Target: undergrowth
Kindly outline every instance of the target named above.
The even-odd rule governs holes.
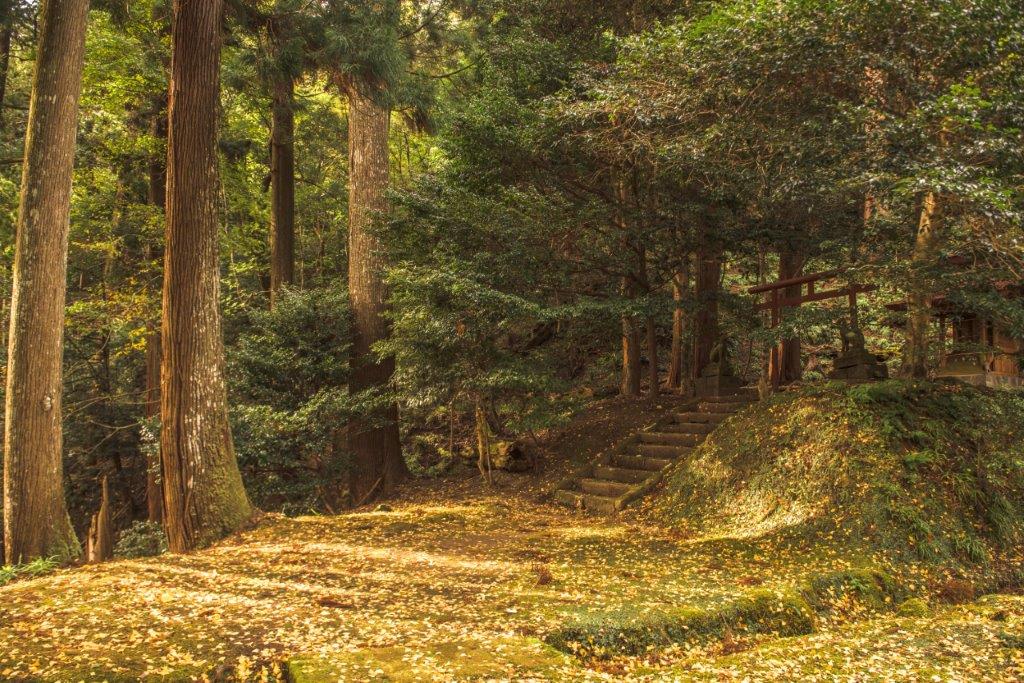
[[[584,658],[602,658],[614,656],[640,656],[655,648],[673,645],[694,645],[741,636],[765,635],[779,637],[806,635],[815,631],[822,620],[837,621],[848,620],[865,614],[897,610],[907,593],[893,577],[881,570],[864,569],[839,571],[813,577],[794,588],[756,589],[720,606],[701,608],[682,607],[638,613],[627,610],[604,614],[590,614],[568,623],[547,635],[546,642],[557,649]]]
[[[663,519],[700,530],[701,534],[752,537],[774,534],[793,541],[846,548],[848,552],[879,553],[896,562],[917,562],[956,571],[992,568],[1016,549],[1024,533],[1024,397],[1014,393],[965,386],[895,380],[849,387],[837,382],[780,394],[730,419],[668,478],[667,492],[658,505]]]
[[[59,562],[55,559],[51,558],[38,558],[28,563],[16,565],[9,565],[0,567],[0,586],[5,585],[17,579],[28,578],[32,578],[44,575],[53,571],[60,566]]]

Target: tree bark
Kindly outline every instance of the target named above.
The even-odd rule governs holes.
[[[271,267],[270,300],[272,308],[282,287],[294,283],[295,214],[294,121],[293,91],[294,83],[291,77],[278,77],[273,82],[272,105],[271,159],[271,204],[272,214],[271,237]]]
[[[10,55],[12,46],[13,34],[13,17],[9,16],[3,16],[3,25],[0,29],[0,133],[6,128],[4,122],[5,114],[6,93],[10,62]]]
[[[79,556],[81,551],[68,516],[62,484],[62,366],[70,200],[88,5],[88,0],[44,0],[40,9],[40,31],[26,139],[13,272],[13,292],[9,339],[4,466],[4,525],[5,561],[13,564],[41,557],[56,557],[63,561]]]
[[[622,316],[622,370],[620,388],[621,395],[635,397],[641,395],[641,369],[642,365],[641,352],[641,332],[637,321],[634,317]],[[624,296],[631,299],[636,289],[629,279],[624,277],[622,281],[621,289]]]
[[[145,357],[146,369],[144,398],[145,404],[144,415],[148,420],[158,417],[160,413],[161,336],[159,330],[150,328],[146,338],[146,348]],[[147,517],[150,522],[161,523],[163,519],[162,481],[160,456],[158,448],[147,457],[146,468],[147,473],[146,484]]]
[[[375,216],[387,210],[386,194],[389,181],[389,140],[390,112],[367,83],[346,83],[349,106],[349,248],[348,285],[353,314],[354,336],[351,359],[350,393],[355,394],[370,390],[386,390],[394,370],[393,358],[377,359],[371,347],[388,336],[389,330],[385,316],[388,294],[383,278],[385,263],[381,245],[371,229]],[[400,445],[397,405],[389,402],[376,413],[354,421],[348,427],[348,446],[352,462],[350,481],[350,495],[353,502],[369,502],[390,494],[408,474]]]
[[[780,365],[779,374],[781,384],[789,384],[800,380],[802,376],[801,347],[799,338],[782,339],[778,355]],[[783,280],[798,277],[802,274],[805,258],[798,250],[784,246],[779,253],[779,279]],[[798,285],[785,288],[782,293],[783,298],[793,298],[801,296],[802,287]]]
[[[905,373],[914,378],[926,378],[928,374],[928,336],[931,320],[930,301],[934,293],[929,281],[922,271],[934,265],[938,252],[941,235],[941,210],[939,197],[933,192],[929,192],[923,197],[912,259],[914,270],[908,305],[907,337],[905,359]]]
[[[219,301],[220,290],[217,198],[219,189],[217,148],[219,81],[223,0],[175,0],[173,6],[172,61],[169,109],[166,227],[162,333],[161,458],[163,466],[164,527],[171,552],[185,552],[205,546],[244,526],[252,512],[237,465],[228,421],[223,343]]]
[[[148,201],[150,205],[163,209],[166,205],[166,186],[167,182],[166,165],[167,155],[165,150],[161,152],[157,152],[150,157],[149,166]],[[168,127],[166,104],[162,101],[157,104],[157,109],[153,116],[150,126],[152,138],[166,143],[168,132]]]
[[[658,396],[660,392],[659,363],[656,325],[653,317],[648,316],[646,320],[646,335],[648,364],[648,376],[650,397],[654,398]]]
[[[148,420],[160,416],[162,346],[159,325],[149,322],[147,328],[145,359],[145,370],[144,415]],[[163,498],[159,444],[147,457],[146,469],[147,473],[146,484],[147,517],[150,522],[161,523],[163,519]],[[148,171],[149,177],[148,202],[163,212],[166,204],[166,149],[162,154],[155,154],[151,157]],[[155,139],[166,142],[167,132],[167,115],[165,98],[161,98],[157,105],[151,124],[151,133]],[[148,255],[151,262],[156,261],[160,256],[158,247],[149,246]]]
[[[108,479],[105,475],[102,479],[101,488],[102,492],[100,509],[92,518],[87,537],[86,561],[90,563],[98,563],[107,561],[113,558],[114,550],[113,530],[109,491]]]
[[[670,363],[667,380],[667,388],[674,390],[682,389],[684,358],[684,345],[686,313],[682,306],[686,292],[689,287],[690,275],[689,257],[687,257],[682,266],[673,279],[673,298],[676,306],[673,315],[673,324],[672,343],[670,355]]]
[[[698,378],[711,361],[711,352],[721,339],[718,322],[718,303],[722,264],[720,251],[709,247],[703,247],[698,254],[696,296],[698,308],[694,321],[694,350],[692,370],[694,379]]]

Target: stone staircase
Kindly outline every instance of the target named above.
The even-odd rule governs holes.
[[[553,500],[570,507],[606,515],[614,514],[645,495],[659,483],[668,468],[682,458],[688,457],[721,422],[757,399],[756,390],[742,389],[736,394],[703,399],[695,403],[691,411],[676,413],[647,430],[633,435],[599,458],[596,463],[559,484],[553,495]]]

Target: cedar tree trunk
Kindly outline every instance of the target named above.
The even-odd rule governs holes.
[[[368,390],[386,389],[394,370],[394,359],[378,359],[372,351],[372,346],[390,334],[385,314],[388,294],[383,278],[384,260],[381,245],[371,229],[375,216],[387,210],[386,194],[389,181],[389,139],[390,111],[367,84],[350,82],[346,87],[349,105],[349,250],[348,283],[354,323],[354,340],[351,357],[350,393],[356,394]],[[390,494],[408,473],[399,438],[397,405],[390,403],[376,413],[354,421],[348,427],[348,449],[353,460],[350,481],[350,495],[353,504],[359,505]]]
[[[173,5],[172,62],[169,109],[165,259],[162,334],[161,458],[163,466],[164,524],[170,551],[185,552],[207,545],[244,526],[252,512],[237,466],[227,414],[223,342],[219,308],[218,189],[217,135],[222,14],[223,0],[175,0]]]
[[[88,5],[88,0],[44,0],[40,9],[40,31],[27,130],[16,239],[8,355],[4,465],[4,529],[5,561],[13,565],[40,557],[76,558],[81,552],[67,513],[62,482],[62,368],[70,199]]]
[[[799,337],[782,340],[779,356],[780,364],[780,380],[782,384],[788,384],[800,380],[802,376],[801,347]],[[779,279],[784,280],[799,277],[802,273],[805,259],[802,254],[795,250],[787,247],[780,250],[779,271]],[[802,289],[800,285],[784,288],[782,294],[783,298],[795,298],[801,295]]]
[[[722,267],[721,257],[718,251],[703,247],[698,256],[696,294],[698,308],[694,321],[694,350],[692,371],[694,379],[699,378],[706,367],[711,361],[711,352],[720,340],[718,320],[718,301]]]
[[[162,347],[159,326],[148,322],[147,327],[145,358],[145,369],[144,416],[149,419],[160,416],[160,399]],[[161,523],[163,519],[163,501],[161,469],[159,446],[148,457],[146,465],[147,474],[146,483],[147,518],[150,522]],[[166,202],[166,151],[162,154],[153,154],[149,164],[149,181],[148,200],[151,205],[164,211]],[[151,133],[155,139],[166,141],[167,133],[167,115],[165,101],[159,101],[151,123]],[[149,247],[148,254],[150,260],[154,261],[160,256],[157,248]]]
[[[673,297],[675,304],[673,319],[672,342],[670,356],[670,363],[667,381],[667,385],[669,389],[677,390],[682,388],[683,376],[684,342],[685,332],[686,312],[682,306],[686,291],[689,287],[690,274],[689,269],[689,258],[687,257],[682,267],[675,275],[673,282]]]
[[[272,103],[271,159],[271,268],[270,299],[272,308],[282,287],[294,283],[295,200],[294,133],[293,80],[289,77],[277,76],[273,84]]]
[[[908,313],[906,355],[906,373],[915,378],[926,378],[928,374],[928,333],[931,320],[930,299],[933,294],[928,278],[920,271],[934,265],[938,250],[941,233],[941,216],[940,201],[936,193],[930,192],[923,197],[912,259],[915,270],[908,303]]]

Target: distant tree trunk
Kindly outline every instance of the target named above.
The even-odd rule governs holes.
[[[161,457],[163,465],[164,522],[170,551],[185,552],[204,546],[242,527],[252,514],[237,465],[228,421],[222,332],[219,305],[218,163],[217,148],[220,54],[223,0],[175,0],[173,5],[172,62],[169,109],[167,206],[162,336]]]
[[[13,294],[9,337],[4,466],[4,538],[6,562],[13,564],[41,557],[76,558],[81,551],[66,509],[62,481],[62,368],[70,199],[88,5],[88,0],[44,0],[40,8],[40,29],[25,148],[13,273]]]
[[[721,256],[718,250],[703,246],[698,255],[696,286],[697,311],[694,320],[694,350],[692,371],[694,379],[698,378],[711,361],[711,352],[721,339],[718,321],[718,303],[722,266]]]
[[[801,348],[799,337],[782,340],[779,352],[780,372],[779,376],[782,384],[787,384],[801,380],[802,375]],[[796,250],[785,246],[779,253],[779,279],[784,280],[798,277],[802,274],[805,259],[803,255]],[[783,298],[795,298],[801,295],[802,287],[798,285],[785,288],[782,292]]]
[[[935,293],[932,289],[929,279],[921,271],[935,264],[941,237],[941,211],[940,200],[936,193],[928,192],[922,201],[912,260],[915,270],[908,303],[907,337],[905,356],[905,372],[910,376],[916,378],[926,378],[928,374],[928,360],[929,328],[931,323],[930,300]]]
[[[148,420],[159,416],[161,401],[161,334],[159,325],[149,322],[147,328],[145,358],[145,370],[144,415]],[[148,455],[146,466],[147,476],[146,485],[147,517],[150,522],[161,523],[163,519],[163,500],[161,467],[158,444],[156,449]],[[149,165],[149,179],[148,202],[163,212],[166,202],[166,149],[162,154],[158,153],[151,157]],[[165,99],[161,98],[157,105],[151,124],[151,133],[155,139],[166,142],[167,132],[167,116]],[[150,247],[147,254],[151,261],[156,261],[160,256],[158,248]]]
[[[107,561],[113,558],[114,546],[112,516],[109,495],[108,477],[103,476],[101,487],[101,503],[99,511],[93,515],[87,537],[86,561],[90,563],[98,563]]]
[[[667,383],[669,389],[677,390],[682,388],[684,360],[684,347],[686,312],[682,307],[686,292],[690,286],[689,257],[684,258],[683,265],[675,275],[673,281],[673,298],[675,305],[673,316],[673,323],[672,342]]]
[[[146,337],[145,374],[144,415],[148,420],[160,415],[160,401],[161,341],[160,332],[151,326]],[[161,523],[163,518],[163,506],[160,470],[161,464],[158,449],[147,458],[146,467],[147,474],[146,483],[147,517],[150,522]]]
[[[295,198],[293,79],[289,77],[277,77],[273,82],[272,105],[271,161],[271,206],[272,214],[271,237],[271,268],[270,299],[272,308],[281,288],[294,282]]]
[[[390,111],[370,90],[368,83],[346,83],[349,106],[349,250],[348,283],[354,323],[354,339],[351,358],[350,392],[354,394],[369,390],[386,389],[394,370],[394,359],[377,359],[372,351],[372,345],[388,336],[389,330],[385,315],[388,294],[383,278],[385,263],[381,245],[371,229],[375,216],[387,210],[386,194],[389,181],[389,141]],[[354,463],[349,485],[353,503],[365,503],[390,494],[408,474],[400,444],[397,405],[390,403],[377,414],[353,421],[348,428],[348,448]]]
[[[7,16],[3,16],[3,24],[0,30],[0,133],[5,129],[4,119],[5,117],[6,93],[8,78],[13,35],[13,17]]]
[[[162,99],[157,104],[150,126],[150,133],[154,139],[162,142],[161,150],[151,156],[148,165],[149,180],[148,185],[148,203],[163,210],[166,204],[166,187],[167,181],[166,166],[167,154],[165,148],[168,131],[166,103]]]
[[[648,375],[650,396],[653,398],[658,396],[660,392],[659,364],[656,323],[653,317],[648,316],[646,320],[646,333],[648,364]]]
[[[635,318],[628,316],[622,316],[622,369],[620,389],[621,395],[635,397],[641,395],[641,369],[642,365],[641,350],[641,335],[638,322]],[[624,277],[621,286],[623,297],[632,298],[636,289],[629,279]]]

